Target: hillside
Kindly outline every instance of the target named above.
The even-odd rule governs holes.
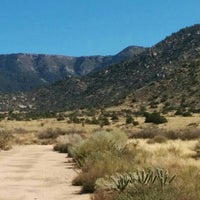
[[[64,78],[68,76],[81,76],[85,75],[94,70],[96,71],[103,68],[108,65],[126,60],[131,58],[135,55],[143,51],[145,48],[132,46],[125,49],[118,54],[111,56],[99,56],[77,57],[61,56],[53,55],[31,54],[18,54],[0,55],[0,92],[4,92],[27,91],[45,85],[49,84]]]
[[[23,97],[24,98],[29,100],[14,100],[17,102],[23,101],[30,108],[42,111],[49,111],[49,107],[53,111],[57,111],[81,108],[87,108],[118,105],[129,97],[129,101],[133,100],[140,103],[145,100],[144,105],[154,104],[165,103],[169,106],[179,107],[180,106],[191,107],[197,110],[199,105],[199,97],[200,95],[198,90],[199,86],[200,78],[200,25],[195,25],[183,29],[173,34],[154,46],[137,55],[130,60],[107,67],[100,71],[94,72],[82,77],[69,77],[48,87],[44,87]],[[16,105],[14,102],[8,103],[11,104]],[[23,96],[17,95],[20,99]]]

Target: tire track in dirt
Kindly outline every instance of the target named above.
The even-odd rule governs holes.
[[[19,146],[15,147],[11,150],[6,152],[2,151],[0,153],[0,200],[88,200],[90,199],[89,195],[79,195],[80,188],[71,185],[71,180],[76,176],[76,172],[73,169],[73,164],[68,162],[70,160],[66,156],[66,154],[60,154],[56,152],[52,151],[52,146],[50,145],[42,146],[44,145],[32,145],[28,146]]]

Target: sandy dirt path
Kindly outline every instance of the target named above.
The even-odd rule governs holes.
[[[81,188],[70,185],[72,180],[76,174],[73,169],[73,165],[68,162],[68,158],[66,158],[66,154],[60,154],[56,152],[52,151],[52,146],[50,145],[45,146],[39,145],[31,145],[29,146],[21,146],[15,147],[11,150],[6,152],[2,151],[0,153],[0,200],[90,200],[89,195],[79,195],[78,193]]]

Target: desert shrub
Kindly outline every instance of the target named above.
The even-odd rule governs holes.
[[[196,127],[194,128],[198,127],[199,124],[197,123],[190,123],[186,126],[191,127]]]
[[[178,108],[176,112],[175,111],[175,115],[182,115],[184,111],[183,110],[182,108]]]
[[[134,122],[134,120],[132,116],[131,115],[127,115],[126,118],[126,124],[130,124]]]
[[[58,151],[60,153],[68,153],[69,145],[67,144],[58,143],[54,145],[53,149],[54,151]]]
[[[78,175],[73,181],[72,184],[75,186],[82,186],[81,193],[93,193],[95,190],[95,182],[98,177],[102,175],[101,174],[100,171],[95,170],[97,169],[92,169],[88,172],[83,172]]]
[[[95,190],[95,183],[97,179],[106,175],[112,175],[110,174],[115,173],[116,170],[122,170],[122,160],[117,156],[110,152],[104,153],[106,152],[102,153],[98,152],[100,153],[93,153],[89,159],[88,157],[85,161],[84,166],[82,166],[82,170],[84,170],[74,179],[73,184],[76,185],[81,184],[82,186],[82,192],[85,193],[90,192],[94,192]]]
[[[195,154],[193,157],[196,158],[200,158],[200,141],[199,139],[194,148]]]
[[[131,124],[135,126],[139,125],[139,122],[134,120],[131,116],[130,117],[126,117],[126,121],[124,122],[128,125],[129,124]]]
[[[161,130],[154,128],[147,128],[143,129],[140,131],[129,133],[128,134],[130,138],[141,138],[146,139],[153,138],[158,135],[160,135],[160,132]]]
[[[56,121],[61,121],[65,120],[65,117],[62,115],[58,115],[56,119],[58,120]]]
[[[94,189],[96,179],[100,177],[105,175],[105,173],[110,173],[116,168],[111,161],[116,162],[116,159],[118,159],[117,155],[121,152],[119,148],[115,147],[115,142],[119,140],[121,143],[121,139],[123,142],[126,137],[127,140],[126,135],[120,134],[115,134],[112,132],[97,132],[90,138],[84,141],[82,141],[77,145],[73,148],[71,153],[78,166],[81,167],[82,171],[74,180],[73,183],[75,185],[81,184],[82,186],[82,192],[86,193],[89,192],[94,192],[95,187]]]
[[[200,130],[196,128],[186,128],[188,129],[181,130],[179,131],[178,138],[184,140],[188,140],[199,139],[200,137]]]
[[[55,113],[51,111],[44,113],[38,112],[40,111],[35,111],[25,112],[15,113],[11,111],[11,112],[8,113],[8,119],[11,120],[23,121],[22,120],[28,121],[32,119],[48,118],[54,118],[56,117],[56,113]]]
[[[192,116],[191,112],[187,111],[188,112],[184,112],[183,111],[182,116],[187,117],[188,117]]]
[[[147,141],[149,144],[160,143],[166,143],[168,140],[165,136],[161,135],[157,135],[155,136],[153,137],[155,138],[150,139]]]
[[[138,164],[142,164],[144,161],[146,156],[146,152],[138,148],[133,144],[126,144],[127,140],[126,133],[113,131],[109,132],[101,131],[102,132],[97,132],[88,139],[84,140],[74,146],[71,150],[71,154],[77,164],[82,170],[80,174],[74,179],[73,184],[76,185],[82,184],[82,192],[94,192],[95,188],[95,183],[97,179],[106,175],[110,175],[117,172],[129,171],[130,169],[134,169]]]
[[[92,109],[85,110],[84,113],[86,116],[94,117],[95,116],[98,114],[98,110],[94,109],[96,108],[90,108]]]
[[[120,193],[117,198],[115,196],[115,200],[148,200],[175,200],[174,196],[175,196],[174,192],[175,194],[174,188],[170,187],[164,191],[164,192],[155,187],[151,187],[146,189],[145,193],[133,191],[131,189],[128,191],[124,193]]]
[[[158,106],[158,102],[155,100],[153,100],[149,103],[151,109],[152,108],[157,108]]]
[[[180,131],[178,130],[168,130],[170,131],[166,131],[162,134],[169,139],[176,140],[174,139],[179,139],[180,137]]]
[[[11,142],[12,136],[11,132],[4,130],[0,130],[0,149],[5,150],[7,150],[11,148]]]
[[[159,136],[158,138],[161,136],[166,138],[169,139],[174,140],[178,139],[185,140],[190,140],[199,139],[200,137],[200,131],[199,129],[194,127],[195,128],[189,128],[181,130],[170,130],[168,131],[160,129],[154,128],[147,128],[143,129],[140,131],[128,133],[129,137],[132,138],[139,138],[148,139],[152,139],[155,137]]]
[[[74,134],[76,134],[81,135],[85,133],[86,132],[80,129],[74,128],[69,128],[71,129],[61,130],[62,132],[63,130],[63,134],[59,134],[61,135]]]
[[[97,118],[96,117],[92,117],[92,119],[90,119],[86,118],[85,123],[88,124],[94,124],[95,125],[99,124],[99,122]]]
[[[6,116],[6,113],[0,113],[0,121],[6,118],[7,114]]]
[[[161,114],[157,112],[149,113],[147,112],[144,114],[145,118],[145,123],[149,123],[160,124],[168,122],[166,121],[168,120],[164,117],[160,115]]]
[[[118,122],[119,118],[118,116],[114,111],[111,116],[111,120],[116,122],[117,120]]]
[[[59,151],[61,153],[68,153],[70,147],[75,144],[81,141],[82,139],[80,135],[78,134],[69,134],[67,135],[63,135],[59,136],[56,140],[56,144],[54,145],[54,149],[55,151]]]
[[[14,133],[21,134],[23,134],[28,132],[26,129],[22,128],[15,128],[14,131]]]
[[[115,200],[117,199],[119,195],[118,193],[114,191],[115,192],[105,191],[95,191],[95,192],[91,197],[92,200]]]
[[[98,121],[100,126],[102,127],[108,125],[110,125],[110,123],[107,117],[105,116],[101,116],[103,115],[99,116]]]
[[[72,153],[73,158],[78,162],[76,163],[81,163],[86,159],[91,157],[95,155],[96,152],[102,152],[115,150],[115,144],[120,145],[124,144],[127,139],[127,137],[125,133],[121,132],[113,132],[115,131],[108,132],[104,131],[101,131],[94,133],[89,139],[82,141],[74,146],[71,153]]]
[[[121,172],[134,170],[134,167],[138,166],[138,163],[141,164],[141,155],[144,159],[145,155],[144,154],[140,155],[141,151],[137,150],[136,149],[137,153],[133,151],[132,152],[127,150],[123,153],[119,150],[111,150],[113,151],[99,152],[95,152],[89,157],[85,160],[84,165],[82,165],[82,172],[74,179],[73,184],[76,185],[82,185],[82,191],[83,193],[90,192],[94,192],[95,190],[95,183],[97,179],[105,176],[114,174],[117,172]]]
[[[38,133],[37,136],[39,139],[55,139],[60,135],[64,135],[65,133],[66,132],[58,128],[55,129],[49,128],[45,130]]]
[[[71,116],[70,118],[70,122],[77,123],[77,124],[81,123],[81,120],[76,116]]]

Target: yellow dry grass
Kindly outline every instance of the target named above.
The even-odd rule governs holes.
[[[2,120],[0,123],[0,129],[10,130],[13,134],[17,135],[17,143],[35,143],[36,138],[35,135],[40,132],[44,131],[50,128],[54,130],[58,128],[65,131],[70,130],[75,130],[80,131],[86,135],[90,135],[93,131],[101,127],[98,125],[91,125],[85,124],[84,126],[81,124],[68,123],[68,118],[62,121],[58,121],[54,118],[50,119],[42,119],[27,121],[16,121]],[[196,128],[200,128],[200,115],[195,114],[191,117],[169,116],[167,118],[168,122],[164,124],[156,125],[144,123],[144,117],[135,117],[135,120],[139,122],[139,126],[127,125],[125,124],[125,120],[121,117],[117,123],[111,123],[111,125],[103,127],[106,129],[111,129],[109,130],[122,129],[129,130],[134,132],[139,130],[151,128],[155,128],[169,130],[178,130],[192,127],[195,123]],[[180,147],[182,144],[191,146],[193,143],[188,141],[184,142],[176,141],[176,145]],[[161,145],[163,149],[166,144],[147,145],[149,149],[157,148]],[[175,145],[173,142],[168,143],[168,145]]]
[[[58,129],[65,131],[72,130],[77,131],[81,131],[86,136],[88,135],[96,129],[100,127],[98,126],[93,125],[87,126],[83,126],[80,124],[67,123],[67,120],[61,121],[56,121],[58,120],[51,118],[53,119],[43,119],[28,121],[14,121],[4,120],[0,122],[0,129],[4,129],[10,131],[14,136],[13,143],[16,144],[33,144],[35,143],[40,144],[41,141],[38,140],[37,135],[38,133],[43,132],[49,129],[55,130]]]
[[[140,147],[150,153],[148,156],[147,161],[148,162],[150,166],[161,167],[169,169],[175,168],[176,169],[180,169],[189,166],[195,166],[200,168],[200,160],[197,160],[192,157],[195,153],[194,148],[198,141],[196,140],[189,141],[175,140],[169,140],[165,143],[159,144],[161,143],[148,144],[146,139],[139,139],[137,140],[139,147]],[[129,141],[131,142],[133,141],[135,144],[135,140]]]
[[[125,128],[126,129],[133,131],[138,131],[144,129],[153,128],[158,129],[162,129],[167,131],[174,130],[182,130],[194,127],[200,129],[200,114],[194,114],[194,115],[190,117],[174,116],[164,116],[166,117],[168,122],[163,124],[156,125],[151,123],[144,123],[145,119],[144,117],[134,117],[135,121],[139,122],[139,124],[138,126],[128,125],[125,124],[125,120],[122,118],[120,118],[118,122],[114,124],[111,125],[111,127]]]
[[[53,118],[51,119],[43,119],[28,121],[14,121],[4,120],[0,122],[0,127],[4,129],[13,131],[15,133],[20,133],[20,131],[24,133],[36,133],[36,132],[45,130],[49,128],[55,129],[58,128],[64,130],[70,129],[74,129],[81,130],[89,132],[99,127],[100,126],[93,126],[95,125],[89,126],[85,126],[85,127],[80,124],[67,123],[67,121],[66,120],[62,121],[57,121],[57,120]]]

